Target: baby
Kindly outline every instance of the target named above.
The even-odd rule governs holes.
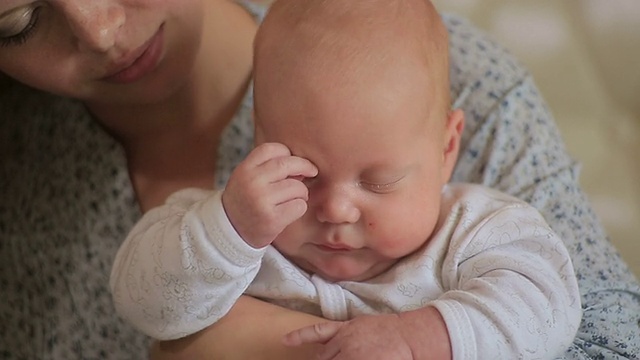
[[[464,120],[462,111],[450,109],[447,34],[433,5],[426,0],[279,0],[272,7],[257,35],[255,46],[255,148],[233,173],[225,190],[186,189],[173,194],[164,205],[148,212],[121,246],[112,271],[111,287],[118,312],[142,331],[157,339],[173,339],[192,334],[220,320],[243,294],[333,320],[287,334],[283,342],[291,346],[314,342],[323,344],[320,359],[382,359],[551,358],[562,353],[575,336],[581,315],[578,287],[567,250],[535,209],[516,199],[474,184],[447,184],[456,162]]]

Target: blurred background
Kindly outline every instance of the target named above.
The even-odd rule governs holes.
[[[452,12],[465,16],[518,57],[530,70],[557,121],[569,151],[582,165],[580,181],[611,239],[637,276],[640,276],[640,0],[618,0],[612,1],[590,0],[559,1],[555,0],[433,0],[440,12]]]

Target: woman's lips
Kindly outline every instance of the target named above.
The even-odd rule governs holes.
[[[115,70],[111,75],[106,76],[103,80],[108,82],[124,84],[134,82],[142,78],[153,71],[157,66],[163,51],[163,26],[158,31],[149,41],[134,52],[133,60],[125,61],[123,62],[126,64],[123,68]]]

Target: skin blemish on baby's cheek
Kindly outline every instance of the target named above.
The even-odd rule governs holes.
[[[368,224],[368,225],[371,229],[375,229],[376,226],[375,223],[371,222],[369,223]]]

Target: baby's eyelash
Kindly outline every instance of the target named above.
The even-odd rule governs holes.
[[[42,7],[36,7],[32,12],[32,14],[28,24],[20,33],[6,37],[0,38],[0,47],[6,47],[14,45],[21,45],[25,43],[34,33],[38,24],[39,14]]]
[[[402,178],[399,179],[388,183],[363,183],[361,185],[376,193],[386,193],[392,191],[397,184],[398,186],[398,184]]]
[[[381,191],[387,189],[396,183],[387,183],[385,184],[368,184],[366,185],[374,190],[376,190]]]

